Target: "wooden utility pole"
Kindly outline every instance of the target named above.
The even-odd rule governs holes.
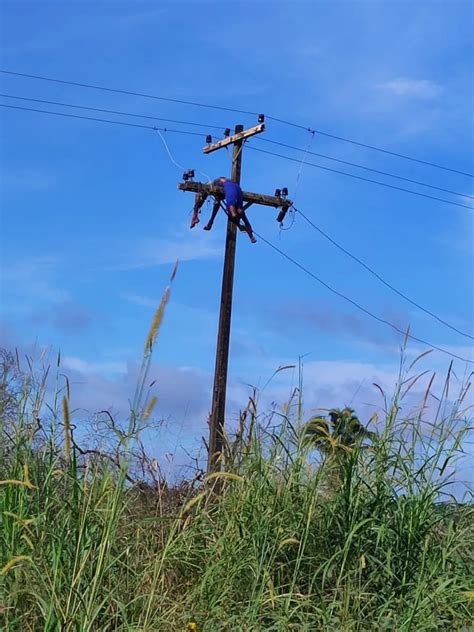
[[[214,380],[212,405],[209,423],[209,441],[208,472],[218,471],[220,464],[220,459],[223,451],[225,410],[232,309],[234,271],[235,263],[236,241],[238,223],[229,216],[228,217],[222,285]],[[249,137],[264,131],[265,127],[263,123],[244,131],[243,125],[236,125],[234,136],[229,136],[213,144],[209,144],[203,149],[204,153],[210,153],[232,144],[234,144],[231,176],[231,180],[240,185],[241,178],[242,152],[244,140]],[[243,192],[244,208],[248,208],[252,204],[256,203],[281,209],[278,218],[281,222],[292,203],[286,196],[270,196]],[[178,185],[179,190],[191,191],[213,195],[218,200],[223,198],[222,186],[187,181]]]
[[[212,405],[210,418],[209,439],[208,471],[212,472],[220,468],[218,460],[222,453],[227,381],[231,323],[233,290],[237,229],[237,224],[228,215],[223,275],[222,282],[220,311],[216,355]],[[243,139],[234,142],[231,176],[231,180],[240,185],[241,175]],[[243,131],[243,125],[238,125],[234,128],[236,134]]]

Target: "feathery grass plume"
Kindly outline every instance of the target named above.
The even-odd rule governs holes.
[[[31,557],[23,555],[19,555],[9,560],[3,567],[0,571],[0,576],[6,575],[10,569],[11,570],[14,567],[20,563],[24,561],[27,561],[32,562]]]
[[[165,309],[169,299],[170,295],[170,287],[168,286],[165,290],[159,306],[156,311],[148,334],[145,345],[144,352],[147,356],[152,350],[158,334],[163,318]]]
[[[70,416],[69,405],[67,396],[63,396],[63,412],[64,434],[64,447],[66,462],[70,462],[71,450],[71,431]]]
[[[157,402],[157,397],[155,394],[150,400],[147,406],[143,415],[143,420],[147,420],[150,416]]]
[[[32,490],[38,488],[32,484],[29,478],[29,469],[27,464],[23,464],[23,480],[13,479],[0,480],[0,485],[11,485],[21,487],[25,487]]]
[[[159,331],[164,314],[165,309],[170,297],[170,287],[176,276],[179,264],[179,260],[177,260],[172,271],[170,278],[170,285],[166,287],[165,291],[162,298],[159,306],[155,313],[155,315],[150,328],[145,345],[144,353],[147,354],[151,352]]]
[[[176,275],[178,269],[179,263],[179,259],[177,259],[170,278],[170,283],[172,283]]]
[[[170,279],[170,285],[166,288],[158,308],[155,313],[152,323],[145,342],[144,352],[132,405],[129,427],[129,434],[134,432],[136,428],[136,423],[139,418],[139,411],[143,395],[144,389],[150,366],[152,353],[164,315],[166,307],[170,297],[171,285],[175,278],[177,272],[179,261],[176,261]]]
[[[22,487],[26,487],[30,489],[35,489],[35,486],[30,483],[32,482],[27,481],[23,481],[15,479],[6,479],[0,481],[0,486],[4,486],[11,485]]]
[[[208,475],[205,479],[206,482],[216,479],[221,479],[237,481],[242,482],[245,480],[244,477],[238,475],[231,472],[221,471],[223,472],[215,472]]]

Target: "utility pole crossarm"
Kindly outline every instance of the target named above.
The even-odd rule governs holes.
[[[261,194],[250,192],[242,192],[244,202],[277,208],[281,208],[286,210],[292,206],[292,201],[285,197],[280,197]],[[220,185],[200,183],[201,182],[188,182],[178,183],[178,189],[182,191],[195,192],[197,193],[202,192],[209,195],[213,195],[221,199],[224,199],[223,187]]]
[[[265,129],[265,124],[261,122],[261,124],[249,129],[238,132],[233,135],[226,138],[220,140],[214,144],[210,144],[203,148],[204,153],[208,154],[227,146],[231,144],[235,144],[237,142],[241,142],[247,138],[255,135],[264,131]]]

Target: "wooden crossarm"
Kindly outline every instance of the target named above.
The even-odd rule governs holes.
[[[292,201],[287,198],[278,197],[250,192],[243,191],[242,193],[244,202],[288,210],[292,205]],[[203,192],[219,198],[224,199],[224,195],[223,186],[209,183],[191,182],[186,182],[178,183],[178,189],[183,191],[194,192]]]
[[[208,154],[222,148],[234,143],[255,135],[264,131],[265,129],[265,125],[266,124],[262,123],[254,127],[235,134],[226,138],[224,138],[213,144],[209,144],[202,149],[204,153]]]

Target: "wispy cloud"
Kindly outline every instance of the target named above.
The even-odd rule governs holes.
[[[152,308],[157,308],[160,302],[159,298],[154,298],[129,292],[124,292],[120,294],[120,298],[134,305],[137,305],[141,307]]]
[[[430,80],[424,79],[412,79],[401,77],[396,79],[379,84],[379,89],[384,92],[389,93],[397,97],[423,99],[433,99],[437,97],[442,93],[443,89],[441,85]]]
[[[161,7],[150,9],[141,10],[129,13],[118,11],[112,15],[110,11],[103,13],[95,12],[93,20],[86,14],[80,15],[74,20],[62,20],[61,29],[55,28],[49,24],[40,32],[21,41],[4,48],[5,54],[24,55],[58,49],[65,45],[69,45],[73,41],[99,38],[113,33],[119,35],[132,32],[141,27],[153,27],[166,13],[168,9]]]
[[[115,362],[111,361],[101,362],[90,362],[75,356],[66,356],[62,358],[62,365],[67,370],[76,371],[83,374],[98,374],[102,375],[117,374],[123,374],[127,372],[127,366],[126,362]]]
[[[179,234],[169,238],[157,239],[149,238],[138,240],[128,253],[124,255],[125,261],[105,268],[111,271],[118,271],[150,268],[162,265],[173,265],[177,260],[184,261],[211,259],[218,257],[222,254],[222,245],[217,243],[212,237],[195,232],[191,233],[183,231]]]
[[[50,323],[59,331],[69,334],[79,333],[84,331],[90,327],[93,320],[91,311],[83,305],[73,301],[67,300],[68,301],[56,302],[50,307],[42,310],[34,310],[31,314],[30,319],[36,323]]]
[[[21,169],[2,169],[1,189],[2,195],[12,191],[20,191],[24,193],[26,191],[46,191],[57,187],[58,183],[58,179],[57,175],[43,169],[27,168]]]
[[[329,335],[355,339],[360,344],[396,350],[398,348],[396,342],[401,339],[399,334],[395,335],[389,330],[384,330],[367,318],[340,309],[328,302],[323,306],[309,301],[299,301],[283,302],[268,309],[271,318],[270,324],[280,329],[282,320],[287,320],[300,327],[303,331],[322,332]],[[388,314],[386,308],[382,313],[383,317],[397,324],[403,331],[407,325],[404,318],[397,313]]]
[[[0,267],[0,281],[3,291],[9,290],[13,295],[21,297],[21,302],[24,308],[26,307],[25,298],[35,298],[42,302],[59,302],[66,301],[68,297],[67,291],[56,287],[53,281],[56,275],[60,265],[59,258],[52,256],[39,256],[28,259],[10,260],[7,267],[4,262]]]

